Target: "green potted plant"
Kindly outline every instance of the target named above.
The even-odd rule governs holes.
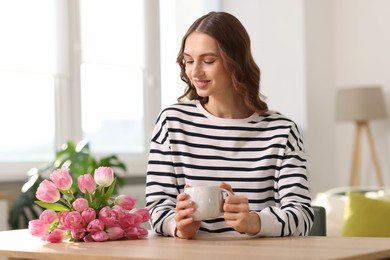
[[[21,192],[15,200],[10,212],[8,222],[12,229],[27,228],[29,220],[38,218],[42,210],[39,206],[34,203],[36,190],[43,179],[47,178],[51,172],[64,166],[68,168],[73,180],[72,191],[76,194],[78,190],[77,185],[77,178],[81,175],[88,173],[93,174],[95,169],[101,166],[110,167],[114,169],[114,173],[117,179],[117,184],[116,189],[124,185],[124,181],[117,173],[126,173],[126,165],[115,155],[106,156],[98,159],[92,155],[88,142],[82,141],[76,144],[72,141],[68,141],[56,152],[56,156],[54,161],[40,167],[29,169],[27,182],[23,186]],[[114,193],[118,191],[115,189]]]

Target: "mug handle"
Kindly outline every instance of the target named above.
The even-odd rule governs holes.
[[[228,195],[229,196],[234,194],[228,190],[223,188],[218,188],[221,190],[222,194],[222,203],[221,208],[220,210],[222,214],[224,212],[222,208],[223,205],[225,201],[225,199]],[[225,193],[226,195],[223,194]]]
[[[228,197],[229,196],[234,194],[233,193],[226,189],[222,188],[220,188],[221,191],[226,193]]]

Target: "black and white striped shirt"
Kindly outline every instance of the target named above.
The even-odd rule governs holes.
[[[184,190],[185,183],[191,186],[216,186],[222,181],[231,185],[235,194],[248,197],[250,210],[256,212],[261,220],[261,230],[258,236],[290,236],[307,235],[312,225],[314,218],[308,186],[306,163],[306,158],[302,141],[295,123],[279,113],[268,111],[265,116],[256,113],[245,119],[226,119],[216,117],[206,111],[198,101],[190,101],[176,104],[165,109],[160,113],[155,126],[151,142],[147,174],[146,193],[147,207],[151,214],[151,224],[155,232],[163,235],[174,236],[175,224],[174,215],[177,195]],[[224,232],[237,232],[225,224],[222,218],[202,221],[200,231],[219,233]]]

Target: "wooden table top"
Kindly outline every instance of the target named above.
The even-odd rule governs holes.
[[[273,238],[253,238],[243,235],[217,235],[201,233],[193,240],[186,240],[169,237],[162,237],[151,233],[147,239],[137,240],[127,240],[104,242],[82,243],[46,243],[39,238],[31,235],[28,230],[4,231],[0,232],[0,256],[35,259],[56,259],[60,260],[77,259],[89,260],[110,259],[120,260],[129,259],[171,259],[201,260],[216,259],[236,260],[247,259],[376,259],[390,257],[390,238],[357,238],[335,237],[295,237]]]

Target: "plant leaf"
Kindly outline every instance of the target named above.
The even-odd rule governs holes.
[[[107,201],[110,197],[115,189],[116,181],[117,178],[115,177],[113,182],[108,189],[104,196],[104,200]]]
[[[40,201],[35,201],[36,204],[44,208],[49,209],[56,211],[62,212],[69,211],[69,208],[61,204],[55,203],[48,203]]]

